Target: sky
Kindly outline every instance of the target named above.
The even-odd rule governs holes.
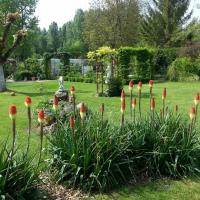
[[[73,19],[76,10],[80,8],[84,10],[86,10],[89,8],[91,0],[39,0],[36,11],[36,16],[38,16],[39,22],[39,26],[42,28],[48,28],[52,21],[53,21],[57,22],[60,27],[65,23]],[[191,0],[191,5],[190,7],[194,10],[193,15],[194,17],[198,17],[200,20],[200,0]]]

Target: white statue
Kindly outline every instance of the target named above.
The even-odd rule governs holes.
[[[108,84],[109,83],[112,76],[112,70],[110,65],[108,65],[106,71],[106,76],[105,83]]]
[[[64,81],[63,76],[60,76],[58,80],[59,82],[59,91],[64,91],[65,90],[64,87]]]

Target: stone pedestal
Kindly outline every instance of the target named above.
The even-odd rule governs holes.
[[[55,96],[57,96],[60,102],[61,101],[68,101],[69,97],[68,92],[67,90],[58,90],[55,94]]]

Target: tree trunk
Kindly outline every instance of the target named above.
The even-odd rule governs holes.
[[[3,64],[0,63],[0,92],[2,92],[6,90],[6,84],[4,75]]]

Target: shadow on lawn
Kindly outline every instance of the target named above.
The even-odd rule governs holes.
[[[7,90],[7,92],[14,92],[14,93],[23,95],[28,96],[34,97],[45,96],[52,96],[55,94],[52,92],[35,92],[37,93],[29,92],[31,93],[27,92],[23,92],[12,90]]]

